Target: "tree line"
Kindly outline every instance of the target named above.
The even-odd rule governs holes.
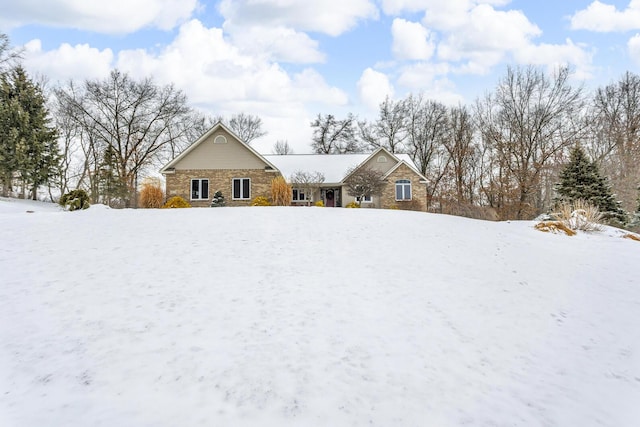
[[[639,209],[638,203],[640,178],[640,76],[627,72],[616,81],[591,93],[571,84],[569,68],[563,67],[550,74],[535,66],[509,67],[493,90],[470,105],[447,106],[440,102],[413,94],[398,100],[386,98],[380,105],[376,120],[359,120],[352,113],[341,119],[329,114],[319,114],[312,123],[313,133],[312,150],[317,153],[366,152],[381,146],[394,153],[408,153],[428,181],[428,208],[432,211],[463,214],[488,206],[500,219],[530,219],[552,207],[561,169],[567,164],[570,150],[580,145],[603,172],[623,206],[629,213]]]
[[[360,120],[352,114],[339,118],[331,114],[319,114],[311,123],[313,134],[310,148],[316,153],[366,152],[382,146],[394,153],[407,153],[428,181],[428,210],[458,214],[489,210],[499,219],[529,219],[552,207],[561,168],[568,163],[570,149],[579,145],[602,171],[627,212],[637,211],[640,171],[640,77],[628,71],[617,80],[588,94],[582,87],[571,85],[569,68],[560,68],[550,74],[535,66],[508,67],[493,90],[469,105],[448,106],[419,94],[410,94],[403,99],[386,99],[381,103],[376,120]],[[92,203],[104,203],[115,206],[136,206],[137,189],[141,179],[151,174],[193,142],[220,119],[247,143],[265,134],[260,117],[239,113],[228,118],[207,116],[189,107],[186,95],[172,85],[160,85],[150,78],[138,80],[118,70],[113,70],[107,78],[68,82],[49,89],[29,76],[20,65],[20,52],[11,48],[8,37],[0,32],[0,184],[2,194],[36,198],[39,188],[47,188],[53,197],[81,187],[89,193]],[[273,149],[278,155],[293,152],[287,141],[277,141]]]

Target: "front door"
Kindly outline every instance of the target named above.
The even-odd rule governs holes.
[[[335,194],[334,190],[326,190],[325,197],[325,206],[328,207],[335,207]]]

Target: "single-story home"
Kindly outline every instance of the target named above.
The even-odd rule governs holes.
[[[379,170],[385,183],[382,193],[361,201],[361,207],[402,208],[425,209],[427,180],[418,170],[407,154],[393,154],[382,147],[369,154],[317,154],[263,155],[241,140],[220,121],[160,170],[166,179],[166,197],[179,196],[190,202],[193,207],[209,207],[215,191],[221,191],[228,206],[248,206],[256,196],[270,197],[272,179],[281,174],[292,186],[292,205],[302,205],[322,200],[327,207],[342,207],[355,200],[346,190],[345,181],[351,173],[361,168],[369,168]],[[298,171],[323,174],[324,180],[311,188],[297,187],[290,179]]]

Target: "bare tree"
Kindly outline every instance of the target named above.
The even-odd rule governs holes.
[[[129,195],[125,200],[126,206],[136,206],[136,201],[138,176],[147,168],[153,165],[167,150],[175,152],[178,144],[183,144],[189,135],[189,119],[191,111],[186,104],[186,96],[172,86],[158,86],[149,78],[139,81],[132,80],[127,74],[114,70],[106,80],[86,80],[81,88],[70,86],[60,88],[55,91],[58,101],[69,116],[81,129],[85,148],[86,159],[91,159],[92,167],[98,167],[107,147],[113,154],[113,173],[129,190]]]
[[[361,148],[357,142],[355,126],[356,118],[351,113],[344,120],[338,120],[332,115],[323,116],[319,113],[317,117],[310,125],[314,129],[312,147],[315,153],[322,154],[339,154],[361,152]]]
[[[247,114],[242,112],[232,116],[228,123],[231,130],[245,143],[250,144],[253,140],[258,138],[267,134],[267,132],[262,130],[262,121],[260,117]]]
[[[640,119],[640,76],[627,71],[618,81],[602,88],[597,89],[593,100],[592,141],[596,159],[602,167],[604,172],[611,177],[613,186],[618,196],[622,200],[624,208],[630,211],[634,209],[635,189],[640,181]]]
[[[500,80],[494,94],[489,94],[483,102],[479,101],[476,105],[476,115],[481,129],[483,140],[495,157],[499,170],[502,189],[513,185],[516,191],[505,202],[513,206],[513,212],[506,215],[519,219],[531,218],[544,208],[535,204],[535,196],[540,189],[541,175],[548,163],[556,154],[576,141],[580,136],[582,130],[580,119],[583,103],[580,89],[571,88],[569,81],[570,73],[568,68],[561,68],[551,76],[547,76],[540,69],[531,66],[523,68],[508,68],[506,76]],[[513,182],[501,181],[505,178]]]
[[[410,155],[423,174],[429,181],[427,188],[427,209],[431,209],[432,202],[441,189],[440,185],[448,169],[450,158],[444,146],[444,142],[448,135],[449,126],[447,108],[441,103],[430,100],[425,100],[420,96],[410,96],[405,101],[408,115],[407,130],[407,147]]]
[[[473,186],[474,180],[473,174],[478,152],[473,140],[474,134],[474,127],[472,117],[467,108],[463,106],[460,106],[449,109],[448,114],[449,132],[448,137],[443,140],[443,144],[449,156],[453,179],[455,187],[455,195],[458,203],[467,202],[472,202],[474,190]]]
[[[310,204],[313,200],[313,194],[321,185],[325,181],[325,176],[320,172],[306,172],[301,170],[294,172],[290,179],[291,185],[295,188],[303,191],[306,196],[309,196],[306,199]]]
[[[288,141],[284,140],[277,140],[272,149],[273,154],[282,155],[293,154],[293,150],[289,144]]]
[[[367,167],[362,167],[350,171],[347,178],[344,182],[347,193],[357,199],[360,206],[365,197],[377,196],[381,194],[387,182],[383,181],[384,173],[379,170]]]
[[[403,142],[407,136],[407,130],[408,114],[405,100],[393,101],[387,96],[384,101],[380,104],[378,119],[372,124],[365,121],[358,122],[361,139],[372,148],[384,147],[392,153],[401,153],[406,151]]]
[[[6,72],[6,71],[14,66],[21,58],[22,50],[17,50],[12,48],[8,35],[0,32],[0,73]]]

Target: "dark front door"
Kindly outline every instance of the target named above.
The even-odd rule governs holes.
[[[325,200],[326,198],[325,206],[328,207],[335,207],[335,194],[334,190],[327,190],[325,194]]]

